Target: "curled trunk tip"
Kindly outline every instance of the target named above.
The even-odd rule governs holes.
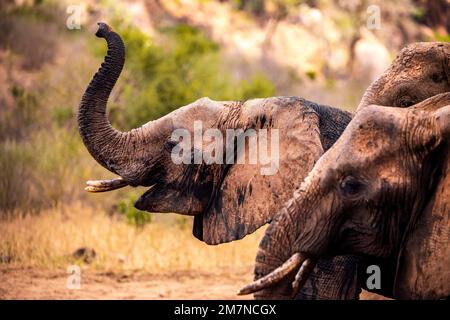
[[[98,29],[95,35],[100,38],[106,38],[106,35],[111,32],[113,31],[111,27],[107,24],[103,22],[98,22],[97,25],[98,25]]]

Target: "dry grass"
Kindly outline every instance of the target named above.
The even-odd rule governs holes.
[[[176,219],[171,218],[167,221],[156,221],[139,229],[120,220],[109,217],[103,212],[96,211],[90,207],[85,207],[80,204],[44,211],[39,215],[30,215],[23,217],[8,218],[0,220],[0,256],[5,264],[6,259],[11,266],[25,267],[64,268],[75,261],[70,255],[79,247],[93,247],[98,254],[90,267],[97,270],[108,270],[117,272],[130,271],[139,271],[157,273],[180,271],[190,271],[219,272],[225,269],[247,269],[253,265],[259,241],[262,235],[263,229],[241,241],[210,247],[192,236],[190,223],[177,223]]]

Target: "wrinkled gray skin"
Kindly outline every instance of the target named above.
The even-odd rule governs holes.
[[[217,244],[239,239],[269,222],[298,187],[320,157],[336,141],[351,119],[350,113],[334,108],[320,105],[295,97],[279,97],[251,100],[244,102],[219,102],[203,98],[129,132],[119,132],[111,127],[106,114],[106,105],[109,95],[121,72],[124,63],[125,49],[121,37],[105,24],[100,24],[96,36],[107,39],[108,52],[104,62],[92,80],[82,98],[78,118],[80,135],[89,152],[103,166],[123,178],[117,185],[146,186],[150,189],[134,204],[138,209],[154,212],[171,212],[195,216],[193,231],[195,236],[209,244]],[[263,177],[260,173],[261,165],[242,164],[238,165],[176,165],[171,161],[170,153],[176,142],[169,140],[174,129],[184,128],[193,131],[194,120],[202,121],[203,129],[218,128],[224,132],[228,128],[280,130],[280,167],[277,174]],[[448,59],[450,52],[449,45],[418,43],[405,48],[390,68],[367,91],[360,105],[381,104],[403,107],[449,89],[448,76]],[[323,271],[318,276],[324,283],[319,283],[311,276],[312,289],[305,289],[302,298],[354,298],[358,295],[355,273],[355,260],[350,257],[339,257],[332,262],[324,260]],[[333,266],[333,273],[328,271]]]
[[[319,160],[293,197],[274,219],[260,244],[255,270],[256,278],[270,278],[273,270],[294,254],[300,253],[311,261],[343,254],[352,254],[384,259],[391,262],[381,268],[381,276],[390,279],[382,284],[392,297],[403,299],[441,299],[450,296],[450,174],[450,93],[444,93],[428,99],[412,107],[404,109],[372,105],[361,109],[350,123],[340,138]],[[274,297],[290,298],[293,290],[290,285],[298,268],[296,268],[279,283],[266,288],[255,295],[260,298]]]

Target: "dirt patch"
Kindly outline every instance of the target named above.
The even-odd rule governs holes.
[[[252,279],[252,270],[230,272],[218,274],[213,274],[186,272],[178,272],[167,274],[152,274],[97,272],[85,269],[81,270],[81,289],[67,289],[68,274],[63,270],[56,271],[32,268],[0,267],[0,299],[180,299],[184,300],[195,299],[251,299],[252,296],[237,297],[236,290]],[[380,299],[380,296],[363,292],[360,299]]]
[[[240,287],[252,278],[251,272],[245,272],[241,271],[228,274],[196,274],[189,272],[179,272],[168,274],[120,274],[109,272],[103,273],[86,270],[81,270],[81,289],[67,289],[68,274],[64,270],[56,271],[28,268],[10,268],[0,267],[0,299],[238,299],[236,292]],[[243,298],[251,299],[251,295]]]

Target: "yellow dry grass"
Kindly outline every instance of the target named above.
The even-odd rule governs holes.
[[[119,219],[109,217],[105,213],[79,204],[42,211],[39,215],[18,216],[0,220],[0,257],[8,259],[11,266],[23,266],[53,268],[64,268],[75,261],[71,254],[80,247],[93,247],[98,254],[90,267],[94,269],[116,271],[138,271],[156,273],[179,271],[202,271],[212,273],[231,269],[252,268],[259,242],[263,233],[263,229],[240,241],[216,246],[209,246],[198,240],[191,234],[191,223],[183,223],[153,222],[139,229]]]

